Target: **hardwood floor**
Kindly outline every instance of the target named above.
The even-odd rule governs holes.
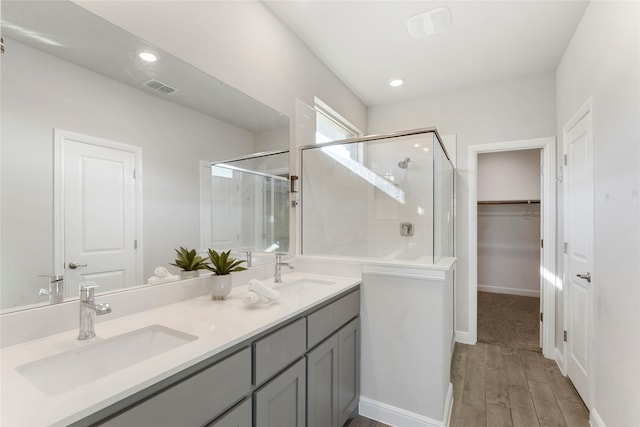
[[[492,344],[479,343],[474,346],[456,344],[451,371],[454,400],[450,423],[451,427],[588,427],[588,412],[568,379],[563,376],[554,361],[546,359],[540,353],[516,349]],[[348,427],[387,427],[387,425],[359,416],[349,422]]]
[[[479,342],[476,346],[456,344],[451,372],[452,377],[454,402],[450,423],[450,427],[497,427],[501,426],[526,427],[544,427],[548,426],[567,427],[588,427],[588,412],[568,379],[563,376],[554,361],[546,359],[539,353]]]

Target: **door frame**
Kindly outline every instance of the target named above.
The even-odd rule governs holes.
[[[555,261],[556,250],[556,137],[539,138],[472,145],[468,149],[468,205],[469,209],[468,218],[468,319],[469,328],[466,342],[474,345],[477,341],[477,178],[477,163],[479,154],[534,149],[541,149],[543,154],[542,195],[541,213],[542,217],[542,238],[544,242],[544,254],[541,258],[542,303],[544,318],[542,325],[542,350],[544,357],[551,359],[555,358],[555,307],[557,282]]]
[[[588,324],[589,341],[587,346],[588,356],[588,365],[589,373],[588,378],[589,402],[584,402],[588,409],[591,410],[593,401],[595,394],[595,384],[594,375],[595,371],[594,352],[594,325],[596,312],[595,311],[595,285],[597,277],[595,262],[592,259],[591,273],[592,281],[588,295],[588,304],[590,312]],[[565,124],[562,129],[563,133],[562,148],[563,157],[568,154],[567,137],[568,133],[586,117],[589,115],[587,126],[589,134],[591,138],[592,160],[594,160],[593,153],[593,99],[590,97]],[[566,332],[569,324],[569,299],[564,287],[561,287],[563,295],[563,328]],[[561,367],[563,374],[567,375],[568,353],[568,342],[563,340],[562,343],[562,354]],[[568,200],[566,196],[568,191],[567,186],[567,181],[563,179],[563,220],[566,225],[570,219],[566,207]],[[568,283],[567,277],[568,271],[568,255],[563,252],[563,266],[562,283]],[[595,170],[592,162],[592,191],[595,192]],[[563,242],[568,242],[567,228],[563,226],[563,233],[562,238]],[[565,166],[563,162],[562,167],[563,171],[562,175],[565,176]],[[592,247],[594,244],[595,234],[593,234]],[[595,230],[595,224],[592,224],[593,229]],[[595,205],[593,209],[595,214]]]
[[[142,207],[142,151],[141,147],[131,145],[90,136],[74,132],[54,128],[53,201],[53,270],[55,275],[65,275],[64,257],[65,237],[64,222],[64,141],[69,140],[77,141],[86,144],[133,153],[135,157],[134,167],[136,171],[135,188],[135,238],[138,243],[136,253],[136,265],[135,282],[132,286],[143,285],[143,262]]]

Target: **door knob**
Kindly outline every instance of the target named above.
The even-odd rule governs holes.
[[[587,274],[577,274],[576,276],[580,278],[585,280],[590,283],[591,281],[591,277],[590,272],[585,273]]]
[[[69,262],[68,267],[71,269],[75,269],[85,267],[88,265],[86,264],[79,264],[76,262]]]

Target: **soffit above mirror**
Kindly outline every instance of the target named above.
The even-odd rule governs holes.
[[[11,1],[2,1],[2,31],[5,38],[15,40],[78,65],[100,73],[144,91],[253,132],[259,132],[288,126],[288,119],[285,115],[269,108],[239,91],[107,21],[68,1]],[[152,79],[176,90],[168,95],[144,85]],[[148,50],[155,54],[159,60],[153,63],[148,63],[139,58],[138,53]],[[11,49],[10,43],[5,40],[5,49]]]

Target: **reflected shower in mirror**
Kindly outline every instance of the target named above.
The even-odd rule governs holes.
[[[202,218],[210,218],[209,222],[203,225],[203,245],[218,250],[231,250],[238,259],[246,259],[249,266],[273,262],[273,252],[289,252],[289,151],[268,152],[212,164],[209,170],[211,190],[210,199],[202,197]]]
[[[202,164],[210,166],[212,161],[289,148],[289,118],[69,1],[2,1],[2,29],[5,47],[0,65],[1,127],[1,223],[0,308],[5,312],[77,297],[80,280],[98,281],[101,293],[143,285],[159,265],[177,275],[177,268],[168,265],[175,257],[174,249],[181,246],[205,250],[202,226],[211,219],[202,219],[201,202],[204,186],[210,193],[211,183],[202,183]],[[139,57],[141,51],[152,51],[158,59],[150,64]]]

